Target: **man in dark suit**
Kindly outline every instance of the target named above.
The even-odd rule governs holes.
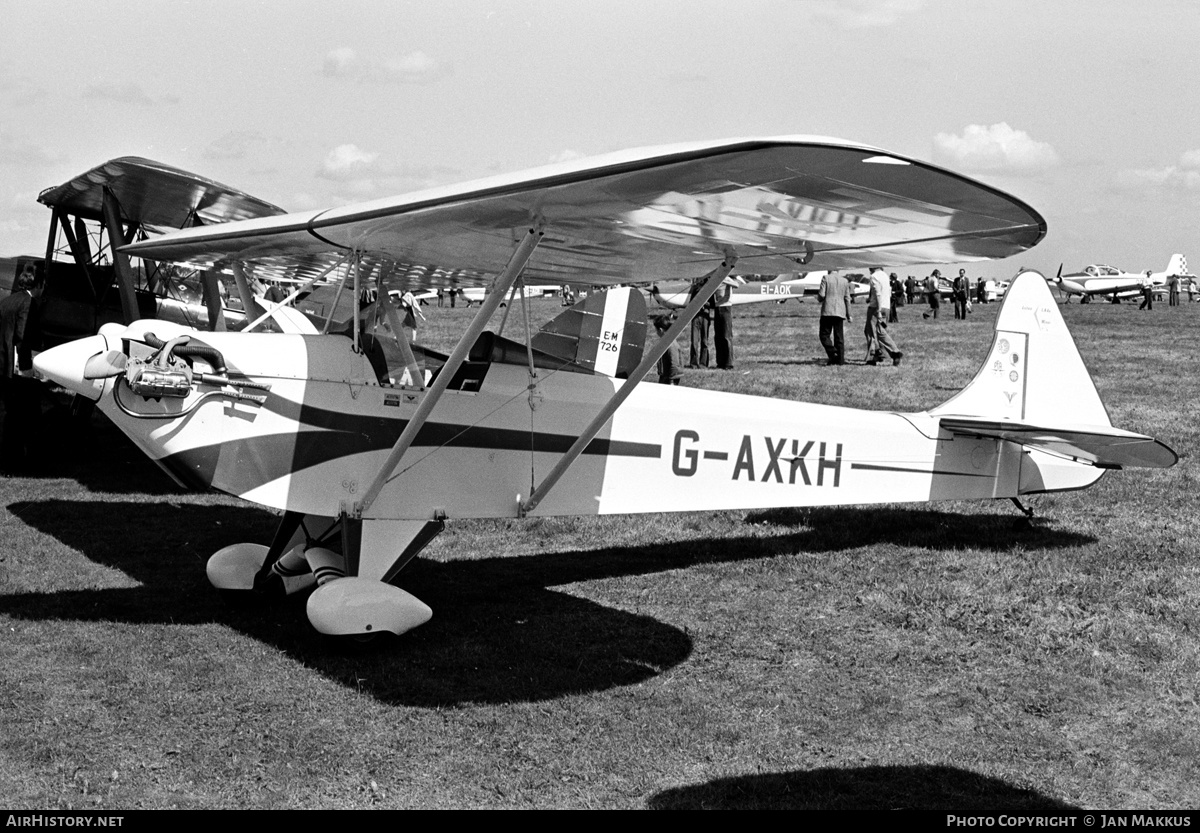
[[[733,360],[733,337],[731,295],[730,285],[722,284],[711,298],[710,303],[712,308],[714,341],[716,360],[718,368],[728,370],[734,369]]]
[[[7,470],[19,468],[29,462],[30,435],[36,424],[35,410],[37,406],[36,391],[30,389],[30,380],[19,378],[32,368],[31,339],[27,338],[32,304],[33,275],[25,272],[14,281],[12,294],[0,301],[0,398],[3,402],[5,413],[4,425],[0,428],[0,467]]]

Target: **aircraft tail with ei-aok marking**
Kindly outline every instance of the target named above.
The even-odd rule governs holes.
[[[955,438],[1002,440],[1021,447],[1019,493],[1084,487],[1096,481],[1105,470],[1127,466],[1168,467],[1178,458],[1167,446],[1148,437],[1114,428],[1081,356],[1042,275],[1032,271],[1022,273],[1010,287],[997,318],[993,342],[985,362],[970,384],[947,402],[928,413],[940,419],[940,429]]]

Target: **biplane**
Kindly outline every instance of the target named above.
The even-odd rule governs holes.
[[[52,210],[45,260],[37,263],[40,278],[38,328],[46,347],[96,332],[103,323],[130,323],[139,319],[160,318],[208,330],[240,328],[261,315],[270,329],[297,332],[315,332],[303,315],[290,306],[265,302],[263,287],[253,285],[240,273],[230,273],[235,290],[229,293],[220,274],[130,258],[121,252],[121,246],[171,230],[286,214],[283,209],[240,190],[172,166],[139,157],[121,157],[107,161],[56,186],[43,190],[37,200]]]
[[[735,267],[754,273],[980,260],[1019,254],[1042,240],[1047,226],[1033,209],[1010,195],[943,169],[868,146],[826,138],[792,137],[703,143],[632,151],[347,207],[187,229],[122,248],[128,256],[268,277],[277,272],[339,274],[344,298],[356,299],[369,284],[379,299],[368,306],[333,304],[318,335],[206,332],[159,320],[105,325],[100,334],[41,353],[35,365],[43,374],[93,401],[159,465],[183,484],[219,490],[283,513],[273,541],[234,543],[212,555],[206,570],[213,586],[230,591],[311,589],[306,613],[318,632],[340,636],[403,632],[430,619],[431,610],[396,584],[402,570],[449,520],[1008,498],[1089,486],[1113,468],[1174,465],[1176,454],[1153,438],[1113,427],[1042,275],[1028,271],[1015,281],[1000,311],[989,356],[971,384],[943,405],[921,413],[876,412],[645,383],[646,373]],[[389,291],[463,284],[488,287],[480,307],[448,355],[410,343]],[[534,332],[527,305],[519,304],[523,341],[485,329],[504,298],[513,297],[524,281],[603,286]],[[700,289],[662,340],[647,348],[645,300],[632,284],[652,279],[701,280]]]

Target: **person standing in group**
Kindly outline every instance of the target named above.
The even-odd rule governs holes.
[[[898,323],[898,308],[904,305],[904,291],[896,273],[891,273],[890,278],[890,293],[891,301],[890,314],[888,319],[888,323]]]
[[[821,306],[819,326],[819,341],[827,352],[829,365],[845,365],[844,323],[850,321],[850,282],[836,270],[830,270],[823,276],[818,293],[818,300]]]
[[[5,410],[4,422],[0,429],[0,467],[7,471],[20,471],[32,460],[33,438],[38,416],[38,385],[33,380],[24,378],[32,369],[32,343],[30,321],[33,303],[32,294],[36,278],[33,273],[24,272],[14,282],[11,294],[0,301],[0,394]]]
[[[722,283],[710,299],[713,317],[713,336],[717,368],[727,370],[734,370],[733,359],[733,341],[731,288],[728,284]]]
[[[905,281],[905,287],[906,301],[908,305],[913,305],[916,294],[917,280],[910,274]]]
[[[967,304],[969,280],[965,273],[965,269],[960,269],[958,274],[952,284],[954,312],[956,320],[960,319],[965,320],[967,315],[966,304]]]
[[[1180,291],[1179,293],[1180,277],[1177,275],[1171,275],[1168,280],[1169,290],[1169,306],[1178,306],[1180,301]]]
[[[708,345],[711,316],[709,304],[705,304],[696,314],[690,323],[690,350],[688,367],[694,369],[702,367],[707,368],[710,363],[709,349]],[[689,303],[699,292],[703,285],[703,280],[693,282],[688,294]]]
[[[976,284],[976,303],[983,304],[987,303],[986,292],[986,284],[983,277],[978,277]]]
[[[660,384],[678,385],[683,374],[683,361],[682,346],[677,339],[671,343],[669,347],[657,363],[658,379]],[[653,321],[658,338],[661,340],[672,324],[674,319],[669,313],[654,317]]]
[[[876,365],[883,361],[885,353],[892,359],[893,366],[899,366],[903,355],[888,332],[886,320],[890,303],[890,290],[887,283],[887,276],[882,269],[876,268],[871,271],[866,320],[864,331],[867,341],[867,365]]]
[[[1148,281],[1143,284],[1141,292],[1143,300],[1138,310],[1153,310],[1153,289]],[[1114,299],[1117,297],[1114,293]]]
[[[940,307],[940,270],[936,269],[926,279],[924,283],[928,302],[930,309],[923,314],[923,318],[927,319],[932,316],[935,320],[938,318]]]

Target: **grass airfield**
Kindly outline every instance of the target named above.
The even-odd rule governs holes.
[[[1130,303],[1061,307],[1116,425],[1156,436],[1181,454],[1176,468],[1111,472],[1090,490],[1031,498],[1040,520],[1025,530],[1007,501],[586,518],[453,522],[403,574],[401,583],[435,610],[430,624],[356,651],[314,633],[299,600],[231,607],[208,586],[203,569],[209,553],[236,541],[269,541],[274,515],[224,496],[180,492],[99,416],[82,432],[52,412],[45,422],[46,463],[35,476],[0,478],[0,803],[10,808],[697,808],[926,809],[985,812],[1094,808],[1165,809],[1200,807],[1200,526],[1195,505],[1200,388],[1189,336],[1200,324],[1200,304],[1142,312]],[[973,377],[989,346],[997,305],[976,306],[968,320],[921,321],[919,307],[905,307],[892,331],[905,355],[902,367],[824,367],[812,301],[736,308],[735,371],[688,371],[685,385],[884,410],[920,410],[946,399]],[[474,311],[428,307],[419,340],[446,350]],[[849,358],[861,362],[863,303],[847,329]],[[555,299],[533,302],[535,326],[561,311]]]

